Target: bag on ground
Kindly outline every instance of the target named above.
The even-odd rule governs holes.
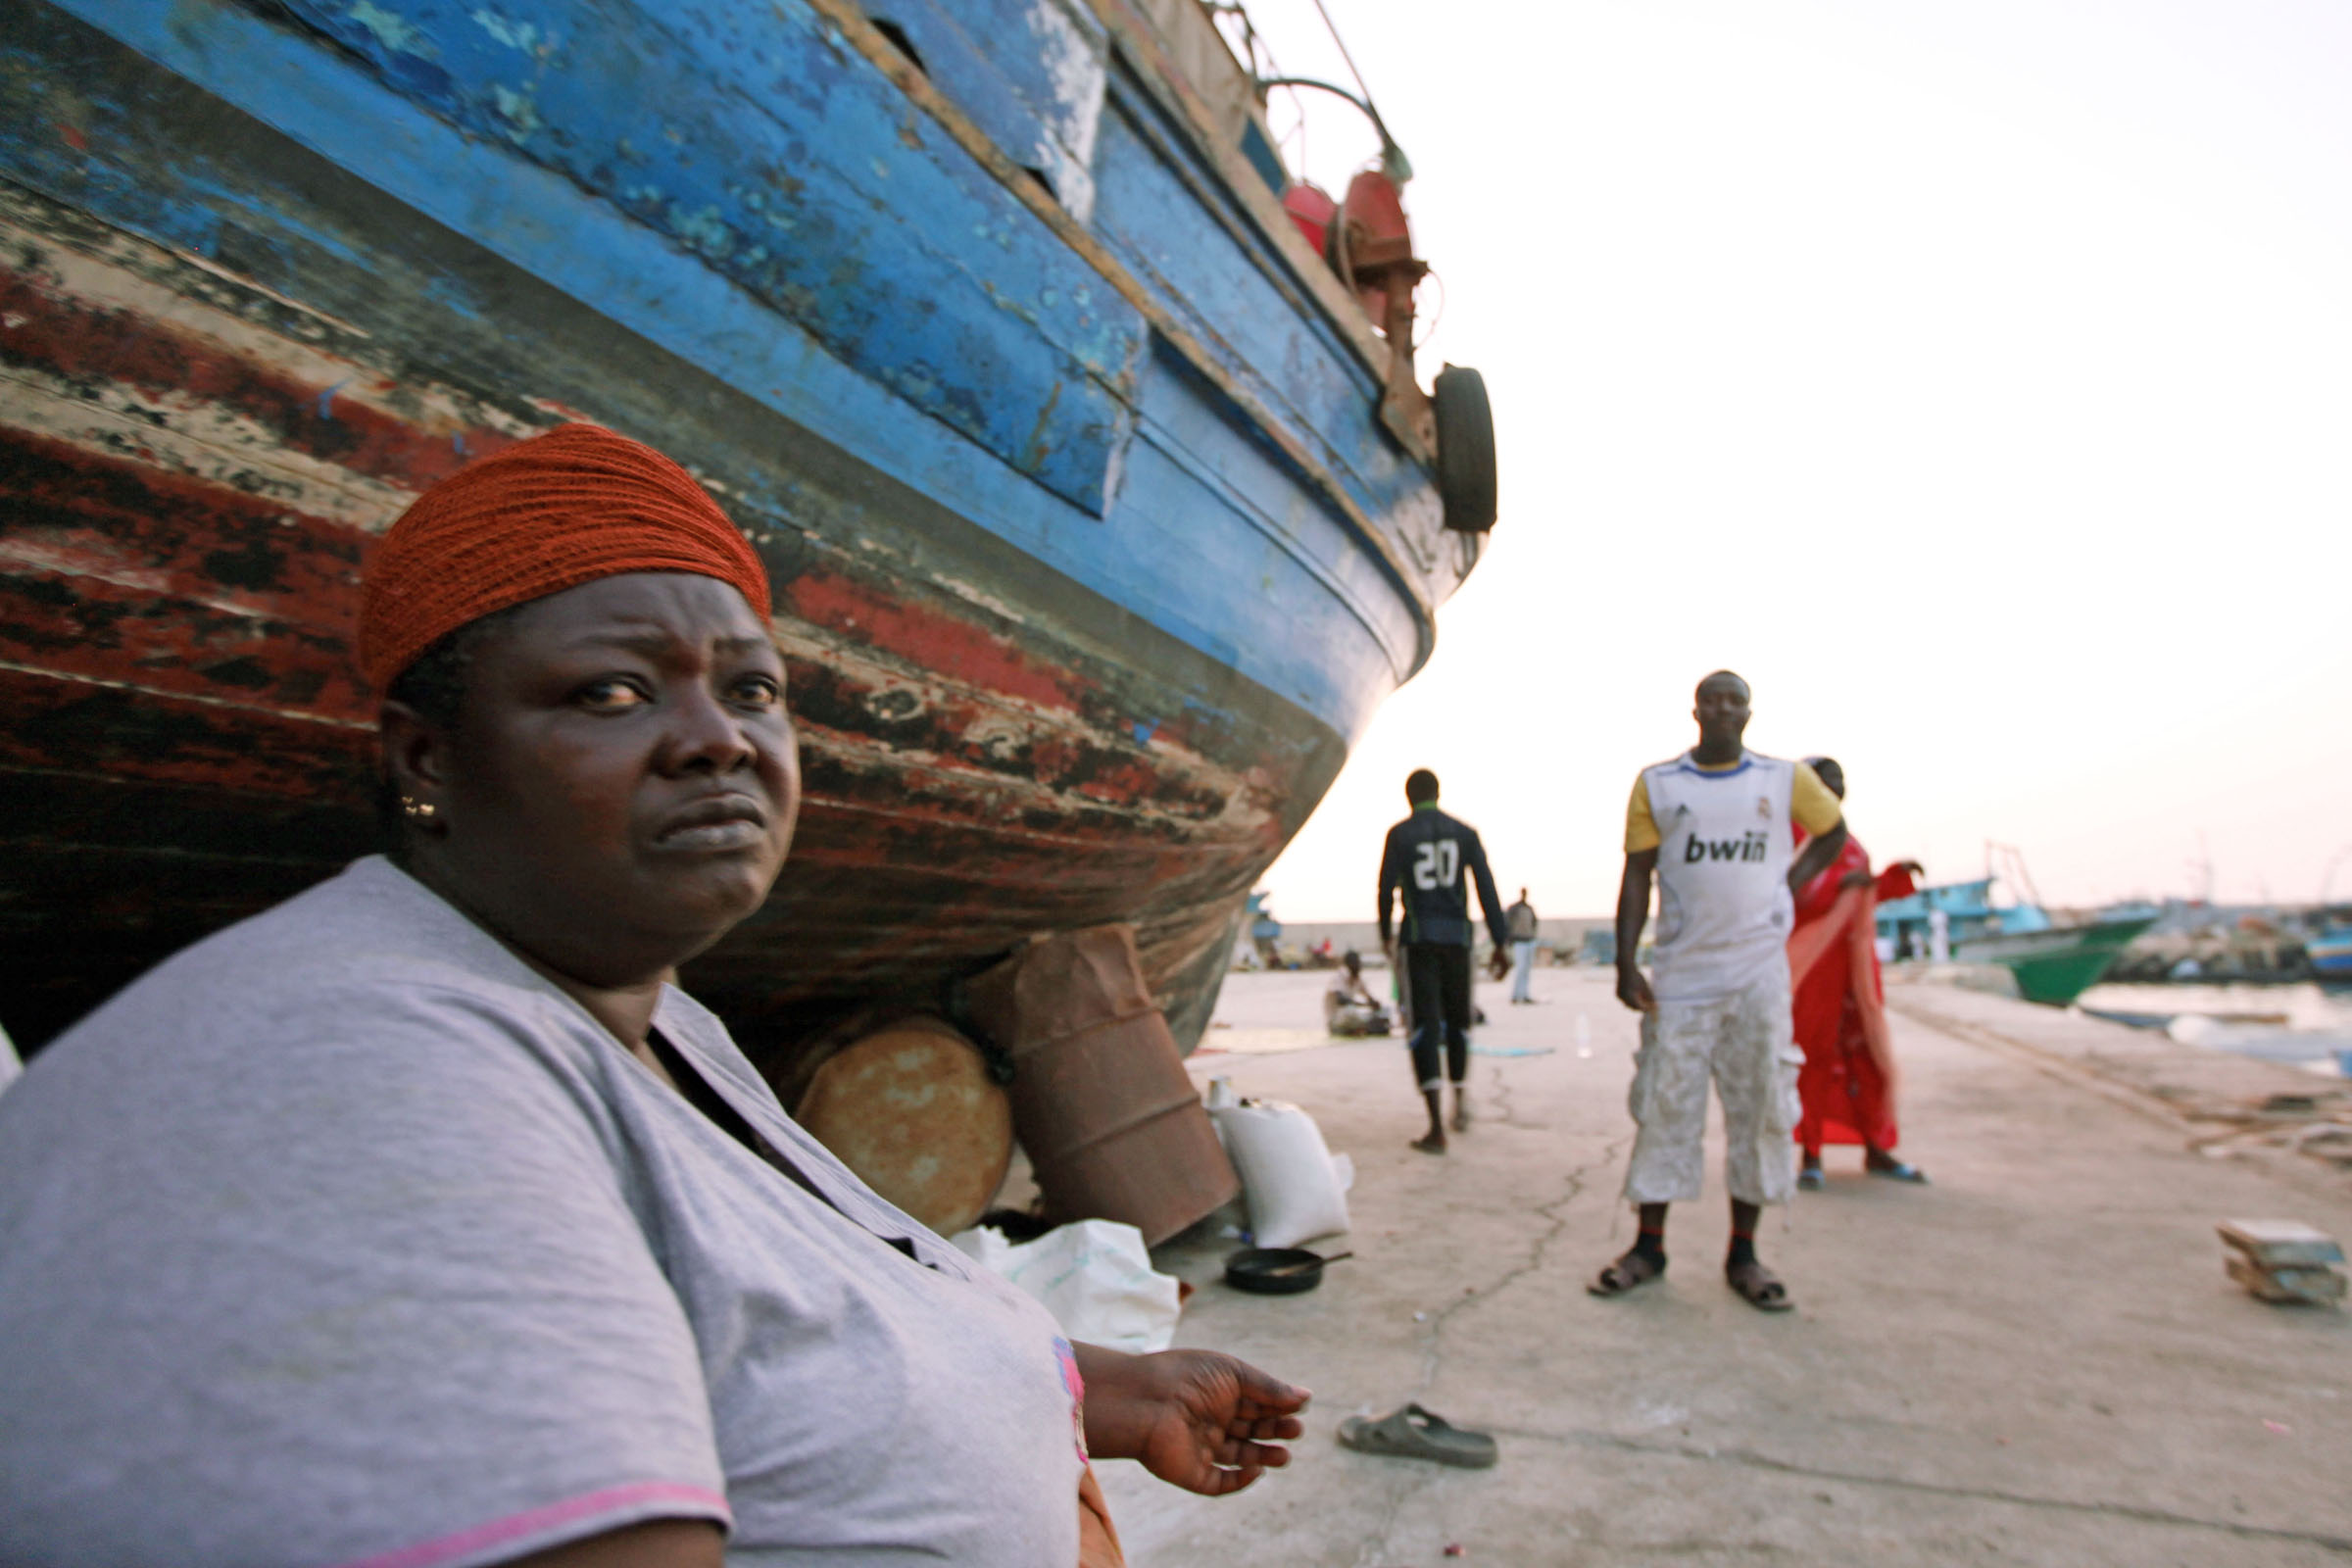
[[[1151,1353],[1170,1347],[1179,1310],[1179,1281],[1153,1270],[1139,1228],[1116,1221],[1090,1219],[1064,1224],[1029,1242],[1016,1245],[990,1227],[967,1230],[952,1239],[956,1246],[1046,1305],[1068,1339],[1135,1353]]]
[[[1254,1245],[1263,1248],[1286,1248],[1349,1229],[1344,1180],[1314,1120],[1300,1107],[1286,1102],[1249,1101],[1214,1113],[1214,1119],[1243,1181]]]

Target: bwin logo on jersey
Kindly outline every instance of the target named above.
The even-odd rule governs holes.
[[[1703,840],[1694,835],[1686,842],[1686,864],[1707,860],[1750,862],[1764,862],[1769,842],[1768,834],[1760,831],[1750,831],[1734,840]]]

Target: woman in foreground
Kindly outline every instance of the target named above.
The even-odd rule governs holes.
[[[161,964],[46,1051],[0,1104],[0,1562],[441,1568],[470,1565],[1074,1564],[1119,1560],[1086,1455],[1136,1458],[1175,1485],[1217,1495],[1283,1462],[1306,1394],[1208,1351],[1135,1357],[1063,1343],[1044,1309],[879,1199],[790,1121],[719,1023],[665,979],[761,904],[786,858],[800,796],[796,755],[759,558],[682,468],[609,430],[570,425],[475,466],[428,493],[394,526],[368,571],[358,654],[381,705],[382,767],[400,847]]]

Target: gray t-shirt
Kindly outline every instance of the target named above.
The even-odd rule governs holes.
[[[823,1197],[812,1196],[695,1110],[569,1000],[453,908],[382,859],[374,858],[162,964],[42,1054],[0,1102],[0,1563],[442,1568],[488,1563],[656,1516],[731,1519],[730,1564],[1072,1564],[1081,1457],[1075,1366],[1045,1310],[873,1194],[794,1124],[713,1016],[672,989],[656,1014],[662,1034]]]

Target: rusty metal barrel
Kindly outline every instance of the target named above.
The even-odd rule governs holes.
[[[880,1195],[942,1236],[967,1229],[985,1212],[1004,1181],[1013,1147],[1012,1117],[1004,1090],[992,1079],[979,1047],[942,1020],[929,1015],[911,1014],[869,1023],[819,1050],[801,1069],[789,1103],[798,1122]]]
[[[1043,937],[969,984],[969,1018],[1013,1063],[1009,1094],[1014,1130],[1034,1168],[1049,1222],[1103,1217],[1136,1225],[1150,1246],[1165,1240],[1236,1197],[1241,1188],[1143,975],[1132,926],[1115,923]]]

